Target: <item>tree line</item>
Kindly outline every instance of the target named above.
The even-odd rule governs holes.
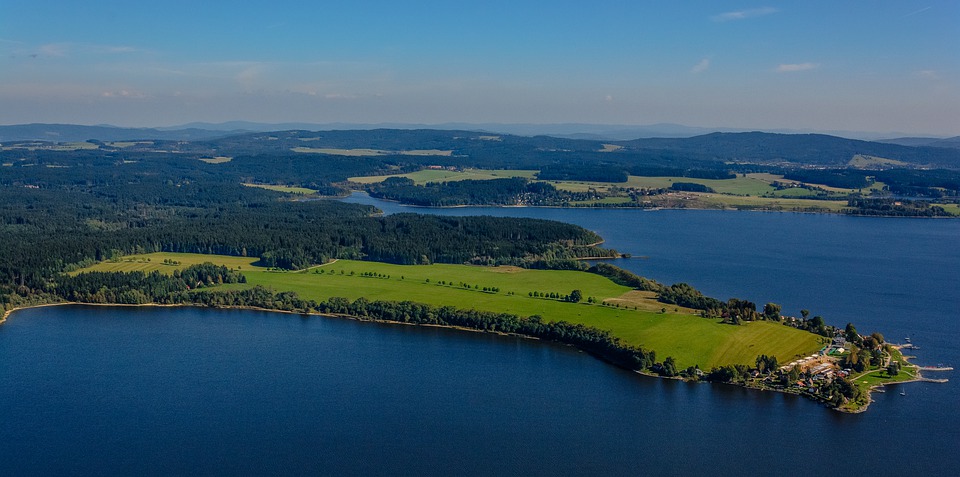
[[[155,272],[91,272],[72,275],[61,274],[43,290],[55,301],[75,301],[89,303],[142,304],[148,303],[171,304],[186,304],[216,307],[251,307],[300,313],[314,313],[343,315],[364,319],[414,324],[459,327],[484,331],[523,335],[571,345],[618,365],[631,369],[645,370],[655,365],[655,352],[627,344],[607,331],[593,327],[561,321],[546,321],[541,316],[522,317],[512,314],[460,309],[450,306],[436,306],[406,301],[400,302],[372,300],[361,297],[351,302],[345,298],[333,297],[323,301],[305,300],[293,292],[274,292],[261,286],[238,290],[220,290],[207,287],[225,283],[246,283],[243,274],[224,267],[206,263],[189,267],[171,275]]]
[[[43,188],[0,186],[0,296],[20,295],[6,300],[12,302],[41,291],[55,274],[127,254],[157,252],[203,253],[255,257],[263,266],[297,269],[336,258],[362,259],[402,264],[449,263],[504,264],[537,268],[580,268],[579,256],[611,256],[617,253],[590,245],[602,240],[594,233],[575,225],[546,220],[487,217],[447,217],[407,214],[377,217],[372,207],[331,201],[278,202],[279,194],[225,183],[180,183],[145,179],[145,183]]]

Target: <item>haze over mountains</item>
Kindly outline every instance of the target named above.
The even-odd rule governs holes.
[[[0,125],[0,141],[40,140],[58,142],[84,141],[90,139],[110,141],[152,139],[161,140],[203,140],[253,132],[292,130],[312,130],[427,129],[476,131],[525,136],[549,136],[563,138],[608,141],[623,141],[652,138],[688,138],[718,132],[756,132],[758,129],[718,128],[696,127],[666,123],[639,126],[629,125],[570,123],[547,124],[467,123],[422,124],[408,123],[303,123],[299,122],[273,123],[232,121],[220,123],[197,122],[166,127],[144,128],[129,128],[110,125],[36,124]],[[790,130],[770,129],[762,132],[785,134],[820,134],[850,139],[881,142],[906,146],[920,146],[960,148],[960,137],[910,137],[902,133],[884,133],[841,131]]]
[[[315,152],[323,152],[327,148],[375,150],[382,154],[421,150],[451,151],[458,159],[446,165],[469,167],[518,169],[538,168],[547,156],[550,163],[570,165],[589,163],[656,166],[681,175],[684,168],[727,170],[729,164],[758,164],[808,167],[945,169],[960,170],[960,148],[948,146],[958,141],[929,138],[929,142],[949,147],[936,147],[861,140],[821,134],[787,134],[763,132],[714,132],[686,137],[651,137],[626,140],[597,139],[579,134],[568,137],[510,134],[474,129],[392,128],[362,129],[350,124],[341,128],[295,123],[269,125],[266,132],[233,128],[244,124],[229,123],[221,130],[204,129],[195,123],[184,129],[121,128],[103,126],[44,125],[0,126],[0,142],[5,150],[32,150],[38,140],[47,141],[42,150],[61,144],[70,149],[72,143],[91,141],[104,153],[121,149],[127,152],[170,152],[211,156],[235,156],[249,154],[271,154],[277,157],[303,153],[306,145],[320,147]],[[905,138],[906,142],[919,143],[922,138]],[[652,173],[637,170],[635,176]]]

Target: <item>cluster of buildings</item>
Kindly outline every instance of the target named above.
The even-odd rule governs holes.
[[[788,372],[796,366],[809,376],[809,380],[800,379],[796,384],[801,387],[811,386],[811,391],[814,383],[831,380],[838,377],[848,377],[852,370],[846,369],[840,369],[837,363],[837,357],[846,351],[846,339],[842,336],[836,336],[829,345],[825,346],[817,353],[788,363],[780,368],[784,372]]]

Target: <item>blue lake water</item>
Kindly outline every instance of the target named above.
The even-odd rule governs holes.
[[[960,453],[960,390],[952,372],[950,384],[907,383],[905,397],[896,392],[878,393],[868,413],[841,415],[808,400],[782,394],[640,377],[568,348],[517,338],[456,331],[248,311],[181,308],[118,308],[70,306],[17,311],[0,329],[0,475],[435,474],[480,475],[500,474],[807,475],[825,472],[954,475]],[[465,209],[414,209],[357,196],[349,200],[373,203],[387,212],[410,211],[455,215],[479,214],[550,218],[580,224],[605,236],[607,245],[640,258],[614,261],[619,265],[663,282],[687,281],[711,295],[782,303],[789,314],[805,307],[834,324],[856,323],[860,331],[878,330],[895,342],[908,335],[922,348],[915,353],[920,364],[960,364],[960,221],[858,218],[788,213],[489,208]]]

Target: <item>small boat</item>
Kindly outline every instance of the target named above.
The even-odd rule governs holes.
[[[905,396],[906,395],[905,391],[901,391],[900,394],[901,396]]]

